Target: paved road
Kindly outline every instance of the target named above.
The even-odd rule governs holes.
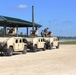
[[[61,44],[60,49],[56,49],[44,51],[40,51],[35,53],[30,53],[30,52],[24,55],[22,54],[14,55],[10,57],[0,56],[0,75],[76,75],[76,45],[62,45]]]

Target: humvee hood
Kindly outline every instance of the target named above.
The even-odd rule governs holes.
[[[3,37],[1,38],[0,39],[0,43],[7,42],[9,38],[7,37],[8,38]]]

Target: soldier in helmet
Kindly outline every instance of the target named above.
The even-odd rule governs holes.
[[[44,29],[45,37],[47,37],[48,31],[49,28],[46,28]]]
[[[41,36],[44,37],[45,37],[44,30],[41,31]]]

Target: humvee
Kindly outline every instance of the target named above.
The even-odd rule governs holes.
[[[13,52],[18,51],[22,51],[22,52],[24,55],[27,51],[27,45],[28,44],[24,43],[24,39],[21,37],[0,37],[0,53],[1,51],[4,55],[8,56],[12,56],[13,54]]]
[[[27,37],[23,38],[27,41],[24,42],[27,43],[27,48],[34,52],[35,52],[39,49],[42,49],[44,52],[46,49],[46,43],[43,38],[44,37]]]
[[[59,39],[56,37],[45,37],[44,39],[46,43],[46,48],[48,49],[52,49],[53,47],[57,49],[59,48]]]
[[[59,38],[55,37],[53,37],[53,47],[56,47],[57,50],[59,47]]]

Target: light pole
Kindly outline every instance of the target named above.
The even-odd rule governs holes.
[[[32,25],[33,25],[32,29],[34,32],[34,6],[32,6]]]

